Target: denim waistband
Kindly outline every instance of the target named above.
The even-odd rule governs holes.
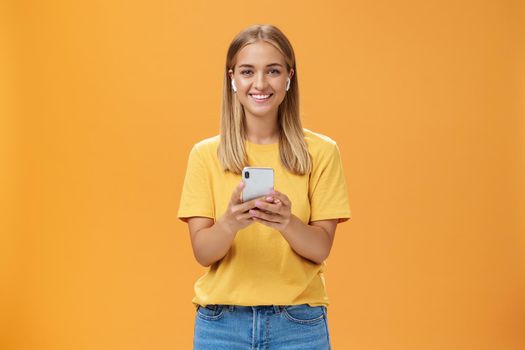
[[[236,305],[216,304],[210,304],[206,306],[211,309],[215,310],[219,307],[225,307],[231,312],[237,309],[237,310],[242,311],[248,311],[259,310],[257,311],[271,310],[273,309],[276,313],[280,313],[285,306],[286,305],[268,305],[246,306]]]

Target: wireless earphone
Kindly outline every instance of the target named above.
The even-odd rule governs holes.
[[[235,82],[232,78],[231,82],[232,88],[234,92],[237,92],[237,88],[235,84]]]
[[[289,90],[291,81],[289,77],[287,80],[286,91],[288,91]]]

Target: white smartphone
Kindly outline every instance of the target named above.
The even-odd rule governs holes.
[[[270,192],[274,186],[274,172],[273,168],[263,167],[244,167],[242,173],[242,178],[245,184],[242,191],[241,200],[245,202],[255,198],[264,196],[270,194]]]

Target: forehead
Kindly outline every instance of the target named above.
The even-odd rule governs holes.
[[[281,63],[284,67],[285,63],[284,56],[280,52],[280,51],[271,44],[267,42],[263,41],[259,41],[245,46],[237,53],[236,67],[242,64],[246,64],[256,66],[265,66],[272,63]]]

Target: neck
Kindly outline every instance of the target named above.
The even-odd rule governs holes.
[[[279,129],[277,123],[277,113],[267,116],[253,116],[246,112],[246,126],[245,130],[246,134],[246,138],[252,143],[265,144],[275,143],[279,141]]]

